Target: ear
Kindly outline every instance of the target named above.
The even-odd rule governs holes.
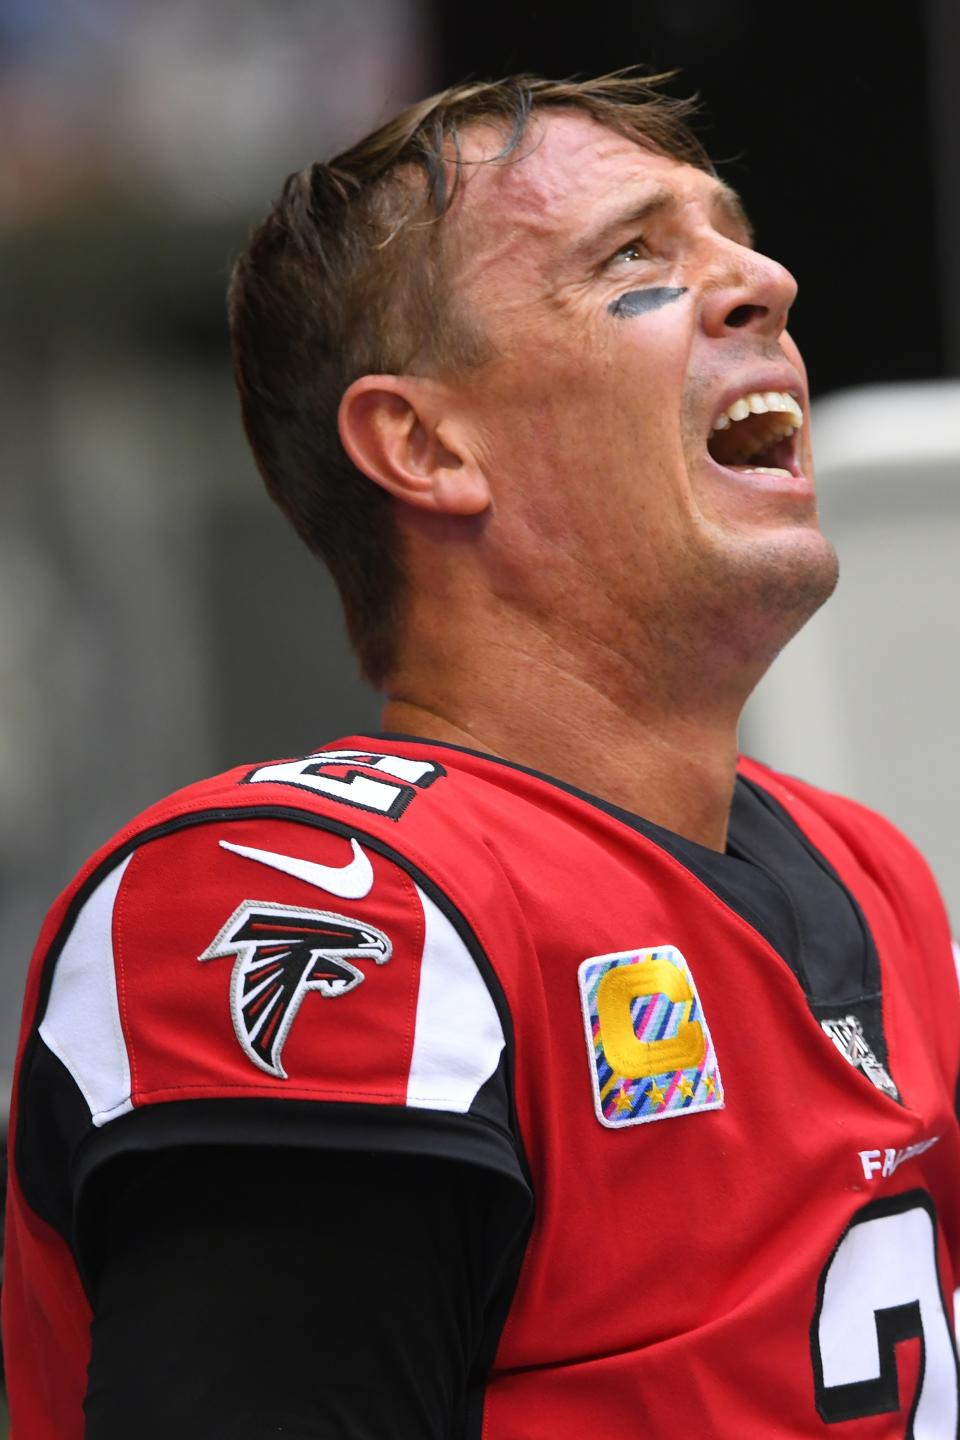
[[[453,413],[449,391],[438,381],[403,375],[366,375],[353,382],[342,396],[338,418],[340,438],[355,466],[402,502],[439,513],[467,515],[479,514],[488,507],[491,498],[486,476],[472,453],[468,426]]]

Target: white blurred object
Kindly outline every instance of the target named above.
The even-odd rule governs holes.
[[[854,390],[821,400],[813,407],[812,422],[822,525],[840,554],[841,580],[835,595],[778,659],[748,705],[740,738],[743,749],[774,766],[855,798],[884,813],[917,843],[937,874],[956,928],[960,926],[960,843],[957,836],[960,778],[956,723],[960,701],[960,381],[881,386]]]

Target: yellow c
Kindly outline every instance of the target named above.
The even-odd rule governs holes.
[[[600,1034],[606,1059],[614,1072],[626,1078],[641,1078],[699,1066],[705,1057],[706,1045],[703,1029],[699,1022],[682,1021],[675,1035],[668,1039],[641,1042],[634,1032],[631,1005],[637,997],[662,993],[673,1003],[692,1000],[692,993],[682,973],[668,961],[650,960],[617,966],[607,971],[598,986],[597,1006]]]

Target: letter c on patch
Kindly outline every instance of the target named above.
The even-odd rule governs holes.
[[[642,1078],[701,1066],[707,1051],[703,1028],[698,1021],[682,1021],[672,1037],[648,1041],[639,1040],[635,1032],[631,1010],[632,1002],[639,997],[662,994],[674,1004],[692,1000],[693,996],[685,977],[677,967],[665,960],[650,960],[613,967],[602,977],[597,994],[597,1016],[606,1060],[616,1073],[626,1078]]]

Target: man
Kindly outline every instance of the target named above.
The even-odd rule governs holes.
[[[622,75],[579,85],[520,79],[458,88],[412,108],[343,157],[293,176],[235,272],[230,306],[246,430],[270,490],[336,575],[361,663],[388,694],[384,735],[340,739],[308,756],[243,767],[177,794],[120,832],[52,911],[31,977],[19,1069],[7,1287],[8,1359],[15,1421],[30,1440],[165,1436],[538,1437],[957,1436],[957,1371],[949,1304],[958,1258],[958,998],[947,923],[930,874],[910,845],[877,816],[736,756],[742,703],[773,657],[834,588],[836,561],[816,522],[803,365],[784,328],[796,286],[784,268],[754,251],[737,197],[714,176],[674,102]]]

